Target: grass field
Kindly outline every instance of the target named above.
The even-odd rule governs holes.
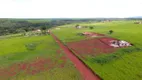
[[[54,34],[58,37],[66,44],[67,42],[78,41],[84,39],[85,39],[85,37],[76,35],[77,33],[89,31],[90,32],[96,32],[105,34],[105,35],[113,37],[118,39],[125,40],[129,42],[134,44],[135,47],[125,48],[127,49],[121,49],[116,52],[113,54],[105,54],[99,55],[95,57],[89,55],[87,56],[86,54],[86,58],[88,59],[82,59],[85,63],[89,65],[102,79],[107,80],[142,80],[142,64],[141,66],[142,60],[142,41],[142,36],[141,38],[142,32],[141,33],[142,27],[142,25],[140,24],[134,24],[134,21],[111,21],[113,22],[97,23],[76,23],[82,26],[87,26],[88,28],[77,29],[76,30],[74,26],[77,24],[72,24],[68,25],[58,26],[62,29],[58,30],[54,29],[52,30]],[[112,35],[108,34],[108,32],[109,30],[113,30],[114,32]],[[94,29],[89,29],[90,26],[94,27]]]
[[[3,35],[1,39],[0,40],[0,76],[0,80],[40,80],[38,79],[45,80],[81,80],[81,77],[79,73],[73,65],[66,57],[63,52],[52,38],[51,36],[47,35],[45,36],[36,36],[26,37],[22,36],[18,37],[6,37],[5,39]],[[17,66],[22,63],[28,65],[28,66],[25,70],[18,70],[16,73],[17,68],[19,69],[19,67],[15,67],[14,66],[14,65]],[[38,67],[42,65],[42,66],[47,66],[46,71],[42,70],[44,71],[37,72],[36,74],[29,74],[33,72],[30,72],[28,71],[40,70],[39,68],[44,68],[42,67]],[[49,59],[50,62],[40,61],[44,64],[39,64],[35,67],[31,65],[33,65],[36,64],[41,60],[37,58]],[[8,74],[11,74],[15,76],[8,76]],[[14,67],[14,68],[9,67],[12,66]],[[13,73],[11,70],[13,70],[14,69]],[[30,73],[26,73],[26,72],[28,72]],[[10,72],[7,71],[9,70]],[[63,56],[63,60],[62,58]],[[34,61],[35,59],[35,63]]]

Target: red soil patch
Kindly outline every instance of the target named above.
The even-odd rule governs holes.
[[[60,66],[60,67],[64,67],[65,64],[67,60],[68,59],[64,56],[59,59],[63,61],[63,62]]]
[[[104,36],[106,35],[98,33],[92,32],[84,32],[83,35],[85,35],[87,37],[99,37]]]
[[[119,41],[119,40],[114,38],[108,37],[101,37],[103,38],[98,38],[99,40],[105,44],[109,45],[110,43],[110,41],[115,40]]]
[[[23,72],[28,75],[33,75],[39,73],[43,71],[47,71],[55,67],[60,67],[60,65],[62,69],[66,63],[66,57],[63,56],[58,58],[62,60],[62,63],[58,63],[55,61],[49,58],[38,57],[35,59],[29,62],[17,63],[13,64],[10,66],[6,68],[0,68],[0,78],[2,78],[2,80],[6,80],[11,77],[15,76],[21,72]]]
[[[57,51],[58,54],[62,53],[62,50],[60,49],[58,50]]]
[[[109,45],[108,41],[111,40],[115,40],[113,38],[105,37],[103,38],[98,38],[86,40],[79,41],[75,42],[71,42],[67,43],[67,46],[78,54],[89,54],[96,55],[102,53],[111,53],[115,51],[116,49],[113,47],[109,46]]]

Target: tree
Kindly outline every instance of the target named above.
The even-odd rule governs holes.
[[[79,25],[78,24],[74,27],[77,28],[78,28]]]
[[[46,27],[44,26],[40,28],[42,29],[40,30],[46,30]]]
[[[46,34],[46,27],[44,25],[42,28],[41,26],[42,34]]]
[[[24,29],[27,33],[29,30],[28,28],[24,28]]]
[[[109,34],[112,34],[114,31],[113,30],[109,30]]]

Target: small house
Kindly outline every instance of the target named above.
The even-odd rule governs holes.
[[[119,47],[119,41],[117,40],[111,40],[110,42],[110,46],[115,47],[115,48]]]
[[[120,47],[131,46],[131,44],[125,41],[121,40],[120,42],[119,40],[119,45]]]
[[[82,28],[82,26],[76,26],[77,30],[78,29]]]
[[[41,30],[39,29],[37,29],[32,32],[41,32]]]

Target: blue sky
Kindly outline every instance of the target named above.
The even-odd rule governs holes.
[[[125,17],[138,16],[142,16],[142,0],[0,0],[0,18],[90,18],[107,17],[105,18],[112,17],[112,18],[115,17],[121,18]]]

